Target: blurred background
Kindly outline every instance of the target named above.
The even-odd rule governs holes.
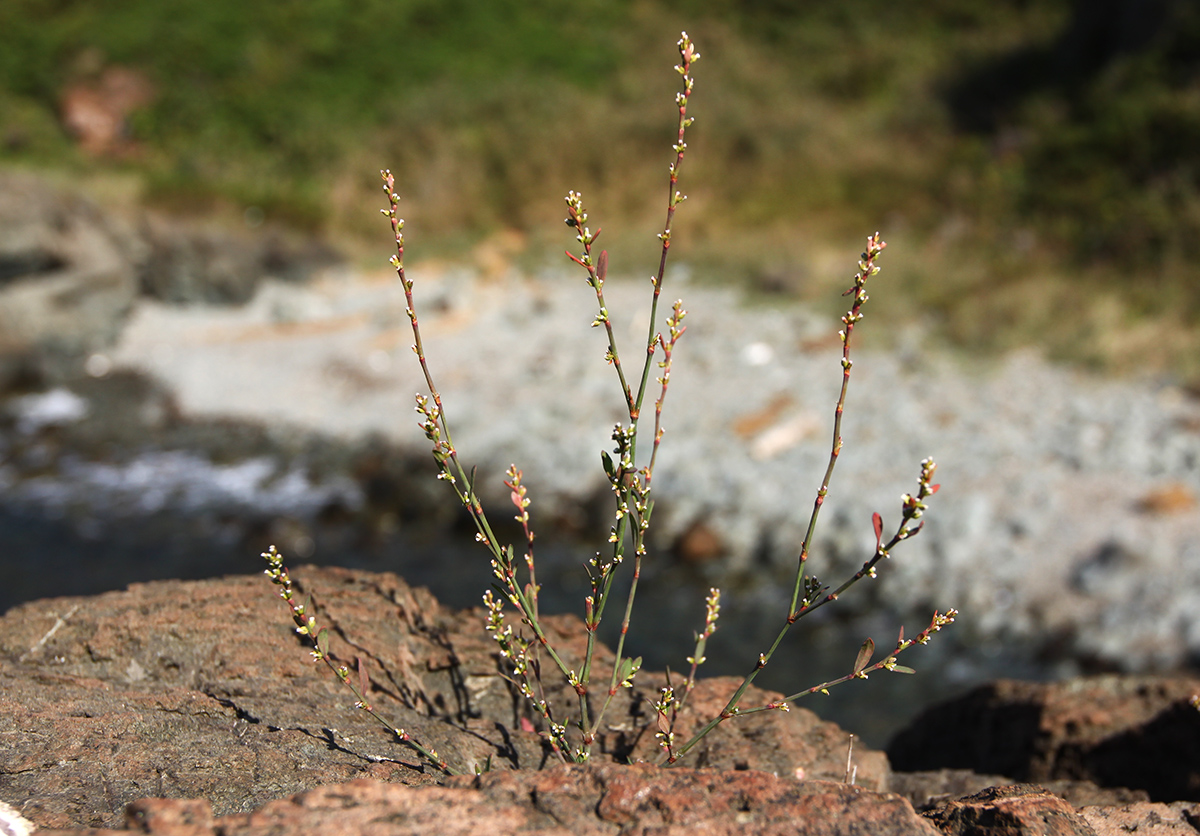
[[[458,606],[474,603],[485,577],[460,590],[437,567],[463,522],[441,508],[419,445],[368,433],[348,439],[287,424],[285,402],[254,418],[190,409],[152,367],[182,360],[115,348],[137,299],[196,309],[245,306],[262,297],[263,277],[300,287],[324,271],[378,271],[390,253],[377,171],[395,171],[413,268],[476,279],[564,271],[563,194],[581,190],[613,256],[613,273],[640,275],[655,264],[674,122],[676,39],[684,28],[699,46],[696,91],[673,252],[693,287],[737,291],[766,311],[800,305],[836,323],[842,290],[867,232],[885,231],[888,293],[878,293],[864,346],[880,352],[910,352],[913,332],[924,348],[983,363],[1028,346],[1048,361],[1116,380],[1150,380],[1191,404],[1200,390],[1200,278],[1192,255],[1200,228],[1200,8],[1184,0],[937,0],[914,6],[879,0],[581,0],[568,6],[538,0],[236,3],[225,0],[117,0],[105,4],[8,0],[0,5],[0,293],[0,382],[6,406],[0,426],[0,608],[43,595],[92,593],[138,580],[255,570],[250,558],[269,540],[288,541],[301,558],[399,572]],[[1035,652],[970,669],[956,684],[1007,670],[1050,677],[1064,657],[1089,665],[1043,641]],[[1194,517],[1200,462],[1186,456],[1170,467],[1163,512]],[[595,517],[586,503],[557,513],[551,547],[576,558]],[[98,292],[86,269],[109,251],[132,266],[127,291]],[[876,745],[898,720],[874,703],[852,703],[837,718],[855,720]],[[221,496],[133,507],[150,491],[207,480]],[[30,302],[34,281],[74,269],[77,295]],[[716,574],[686,567],[670,577],[702,611],[703,589]],[[705,553],[704,531],[674,540],[674,554]],[[901,693],[904,715],[945,689]],[[392,345],[368,356],[370,374],[387,375]],[[1196,664],[1199,635],[1163,665]],[[827,640],[851,659],[862,634]],[[671,653],[688,644],[692,623],[676,625]],[[117,462],[126,468],[106,482],[93,468]],[[243,469],[266,456],[269,478]]]
[[[859,246],[864,228],[906,237],[903,306],[936,322],[940,338],[974,349],[1030,342],[1075,361],[1126,368],[1174,368],[1195,380],[1200,287],[1188,254],[1200,220],[1198,197],[1200,13],[1188,2],[1030,0],[992,3],[940,0],[915,10],[881,2],[580,2],[569,9],[541,2],[282,3],[256,8],[218,2],[55,4],[11,0],[0,11],[6,46],[0,60],[0,157],[6,165],[55,170],[79,187],[114,190],[177,212],[239,212],[337,240],[378,241],[376,172],[381,160],[398,173],[409,228],[427,250],[457,253],[499,231],[558,238],[559,183],[576,184],[610,228],[659,219],[665,107],[675,88],[673,35],[684,27],[704,49],[699,126],[688,162],[691,201],[679,221],[691,261],[705,274],[768,290],[825,295],[794,261],[798,248]]]

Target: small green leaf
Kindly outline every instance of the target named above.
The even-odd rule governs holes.
[[[602,449],[601,454],[603,466],[610,482],[615,484],[617,478],[615,466],[608,452],[603,450]]]
[[[853,673],[857,674],[863,670],[870,661],[875,648],[873,640],[869,637],[862,645],[854,663]]]
[[[900,665],[896,665],[890,669],[894,672],[906,674],[914,674],[917,672],[915,670],[909,667]]]
[[[328,637],[328,628],[320,628],[317,638],[317,645],[318,649],[323,656],[327,655],[329,642]]]

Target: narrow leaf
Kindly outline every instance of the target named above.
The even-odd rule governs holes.
[[[930,494],[936,494],[940,488],[940,483],[936,484],[930,486]]]
[[[327,655],[329,642],[328,635],[328,628],[320,628],[317,638],[317,643],[318,649],[322,655]]]
[[[869,638],[864,641],[861,647],[854,664],[853,673],[857,674],[865,668],[870,661],[875,648],[873,640]]]
[[[894,672],[906,674],[914,674],[917,672],[915,670],[909,667],[900,665],[896,665],[890,669]]]
[[[601,282],[605,280],[608,266],[608,256],[606,250],[602,250],[599,257],[596,270],[597,277]]]
[[[881,515],[877,512],[873,514],[873,524],[874,530],[877,540],[877,550],[881,547],[882,541],[883,523]]]
[[[897,642],[898,645],[903,643],[905,634],[903,625],[900,626]]]
[[[603,467],[609,479],[609,481],[615,483],[616,479],[616,469],[611,457],[607,451],[602,450],[601,453]]]

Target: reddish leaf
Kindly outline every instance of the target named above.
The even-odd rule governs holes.
[[[526,717],[521,717],[519,722],[521,730],[527,732],[535,732],[536,730],[532,722]]]
[[[870,661],[875,648],[873,640],[870,637],[863,642],[854,664],[853,673],[857,674],[865,668]]]
[[[873,514],[873,525],[877,540],[877,550],[881,547],[882,541],[883,523],[881,515],[877,512]]]
[[[602,250],[598,259],[596,270],[597,277],[600,281],[604,281],[607,272],[608,262],[607,250]]]
[[[930,494],[936,494],[940,488],[940,483],[936,484],[930,486]]]

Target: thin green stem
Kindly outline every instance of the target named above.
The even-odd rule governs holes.
[[[860,271],[856,274],[853,287],[846,294],[855,294],[851,310],[841,318],[845,328],[840,333],[843,345],[843,379],[835,411],[833,437],[830,458],[816,498],[799,558],[792,600],[787,618],[767,652],[761,654],[753,670],[748,673],[720,713],[668,758],[668,763],[674,763],[720,723],[739,713],[738,704],[759,673],[770,661],[780,644],[800,616],[800,591],[804,585],[805,565],[820,510],[828,493],[831,477],[842,447],[841,424],[852,364],[850,357],[850,339],[854,325],[862,319],[861,308],[868,298],[864,288],[865,280],[879,271],[874,262],[886,245],[877,233],[868,239],[867,249],[859,263]]]
[[[842,448],[841,425],[852,366],[850,355],[851,336],[856,323],[862,319],[861,308],[868,298],[864,289],[865,281],[879,271],[874,262],[886,246],[878,233],[868,239],[867,249],[859,263],[860,271],[856,274],[854,286],[843,295],[854,294],[852,309],[841,318],[845,328],[839,332],[843,346],[843,355],[842,359],[843,377],[838,400],[836,404],[831,451],[826,470],[816,497],[797,563],[797,569],[788,618],[790,623],[794,619],[804,585],[805,567],[820,511],[828,492],[832,475]]]
[[[595,239],[582,228],[580,238],[585,247],[585,260],[575,259],[587,268],[601,307],[596,321],[603,321],[610,335],[609,357],[618,371],[629,409],[630,425],[627,448],[622,456],[617,487],[618,512],[622,515],[616,531],[613,566],[619,563],[626,531],[625,518],[632,514],[634,521],[634,565],[616,649],[607,698],[591,727],[584,721],[585,743],[589,746],[617,689],[629,679],[623,676],[625,659],[624,648],[640,578],[642,559],[645,553],[644,538],[649,522],[650,503],[645,496],[647,486],[637,487],[636,454],[639,421],[652,365],[660,337],[656,329],[657,310],[670,244],[673,220],[676,208],[685,198],[676,188],[686,146],[684,139],[686,128],[694,121],[687,116],[687,104],[694,85],[690,72],[692,64],[700,57],[684,32],[678,44],[682,62],[675,68],[683,78],[683,90],[675,96],[679,114],[676,141],[673,147],[676,157],[670,168],[668,206],[663,231],[659,236],[662,244],[658,271],[652,280],[653,289],[644,362],[636,399],[632,397],[620,366],[618,353],[600,287],[607,264],[607,253],[601,254],[598,270],[590,266],[590,243]],[[593,634],[589,635],[588,655],[585,669],[589,670],[594,649]]]
[[[501,576],[508,589],[508,596],[521,613],[523,622],[533,631],[538,644],[545,649],[566,680],[573,681],[574,675],[551,645],[538,619],[535,578],[531,575],[531,593],[527,596],[516,577],[510,553],[500,546],[476,492],[474,474],[468,475],[457,456],[440,393],[435,384],[426,358],[413,296],[413,281],[407,278],[404,268],[403,220],[397,214],[398,197],[394,190],[394,178],[389,170],[381,173],[390,208],[383,210],[391,222],[396,242],[396,252],[391,261],[401,282],[406,297],[406,313],[409,317],[414,337],[413,351],[417,355],[433,405],[422,396],[417,397],[418,409],[426,418],[422,426],[434,444],[434,454],[441,470],[441,477],[450,483],[460,501],[467,509],[477,529],[477,539],[486,545],[502,570]],[[586,699],[581,691],[581,699],[586,710]]]

